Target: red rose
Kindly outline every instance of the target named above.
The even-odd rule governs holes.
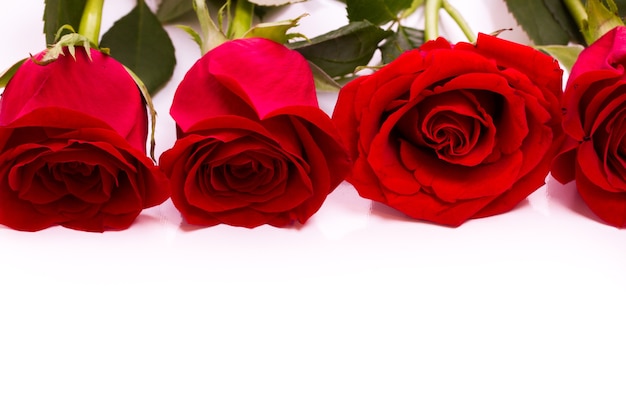
[[[319,209],[326,197],[344,178],[349,166],[346,152],[339,141],[332,121],[318,106],[313,79],[307,63],[298,53],[272,41],[254,38],[229,41],[213,49],[192,66],[176,91],[170,113],[177,123],[178,139],[173,147],[162,154],[159,163],[170,179],[172,186],[172,200],[188,223],[210,226],[221,223],[252,228],[264,224],[284,226],[296,220],[303,223]]]
[[[32,60],[27,60],[9,82],[0,101],[0,223],[19,230],[34,231],[58,224],[70,228],[89,231],[119,230],[127,228],[144,208],[160,204],[168,198],[167,179],[146,155],[147,114],[143,98],[133,79],[121,64],[93,49],[89,60],[84,49],[78,47],[75,59],[68,54],[46,65],[41,65]]]
[[[565,112],[563,124],[568,140],[563,152],[556,158],[552,171],[553,176],[563,184],[575,179],[578,192],[592,211],[609,224],[619,227],[626,227],[626,76],[624,72],[626,65],[626,27],[617,27],[582,51],[570,73],[563,98]]]
[[[353,169],[347,178],[363,197],[382,202],[415,218],[456,227],[468,219],[503,213],[511,209],[543,184],[548,173],[551,160],[562,140],[560,99],[562,72],[556,61],[529,47],[481,34],[476,45],[461,43],[453,45],[442,39],[426,43],[420,49],[409,51],[375,73],[358,78],[341,89],[333,117],[355,162]]]

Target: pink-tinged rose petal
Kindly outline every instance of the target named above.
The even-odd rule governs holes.
[[[143,98],[135,82],[124,67],[112,58],[92,49],[90,60],[83,48],[76,48],[76,59],[72,58],[68,51],[57,60],[46,65],[39,65],[32,60],[27,60],[12,78],[3,94],[0,115],[0,125],[10,125],[37,110],[47,109],[39,114],[44,116],[37,126],[45,126],[51,117],[45,115],[51,108],[58,113],[68,109],[72,115],[78,113],[75,119],[65,123],[74,126],[81,126],[81,116],[99,119],[125,138],[131,146],[145,153],[148,128],[148,121]],[[43,52],[34,57],[40,60],[43,56]]]
[[[258,38],[240,39],[222,44],[201,57],[190,69],[177,90],[171,110],[171,114],[183,131],[188,131],[191,126],[210,117],[229,115],[239,115],[243,117],[264,119],[267,115],[288,105],[293,106],[299,105],[317,107],[318,103],[311,71],[307,63],[298,53],[270,40]]]
[[[121,63],[93,49],[90,58],[82,47],[77,47],[75,58],[67,51],[57,59],[41,66],[34,60],[43,58],[43,53],[24,63],[8,83],[0,100],[0,174],[0,223],[19,230],[33,231],[55,225],[88,231],[120,230],[129,227],[142,210],[163,203],[169,196],[168,179],[146,154],[148,117],[144,99],[134,80]]]

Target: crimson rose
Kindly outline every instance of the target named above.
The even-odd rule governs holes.
[[[339,140],[333,122],[318,106],[312,75],[307,63],[298,53],[267,39],[254,38],[229,41],[211,50],[192,66],[177,89],[170,112],[177,124],[178,138],[173,147],[161,154],[160,165],[170,179],[172,186],[172,200],[188,223],[208,226],[222,223],[251,228],[264,224],[284,226],[296,220],[303,223],[318,210],[327,196],[344,178],[349,166],[346,152]]]
[[[553,157],[563,139],[560,107],[562,72],[556,61],[529,47],[481,34],[476,44],[460,43],[453,45],[441,38],[426,43],[419,49],[406,52],[391,63],[370,75],[360,77],[347,84],[340,93],[333,117],[355,162],[353,169],[347,178],[362,196],[384,203],[416,218],[456,227],[468,219],[503,213],[511,209],[544,183]]]
[[[565,111],[563,124],[568,140],[563,152],[556,158],[552,171],[553,176],[563,184],[575,179],[578,192],[592,211],[609,224],[619,227],[626,227],[626,76],[624,72],[626,65],[626,27],[621,26],[612,30],[583,50],[572,69],[568,79],[563,99]]]
[[[75,59],[68,53],[43,66],[32,59],[25,62],[9,82],[0,101],[0,223],[19,230],[34,231],[58,224],[69,228],[91,231],[127,228],[144,208],[160,204],[169,197],[167,179],[146,155],[147,113],[143,98],[135,82],[122,65],[112,58],[92,49],[90,59],[82,47],[77,47]]]

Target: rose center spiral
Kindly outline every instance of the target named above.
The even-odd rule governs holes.
[[[401,139],[405,140],[417,147],[431,151],[440,159],[450,163],[471,166],[481,164],[493,149],[493,138],[495,129],[488,110],[493,107],[491,97],[475,92],[461,90],[435,94],[426,97],[404,114],[397,124],[397,132]]]

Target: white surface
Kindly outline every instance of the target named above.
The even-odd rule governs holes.
[[[573,185],[563,186],[551,180],[509,214],[473,221],[453,229],[408,220],[392,210],[361,199],[348,184],[342,184],[306,226],[289,229],[261,228],[250,230],[221,226],[205,229],[187,228],[170,202],[146,211],[128,231],[92,235],[56,227],[29,235],[0,227],[0,416],[116,416],[238,416],[340,417],[355,416],[626,416],[626,278],[626,232],[598,222],[576,195]],[[0,14],[0,67],[5,68],[24,55],[44,49],[41,27],[43,1],[27,0]],[[176,83],[199,55],[195,46],[181,30],[168,28],[178,48],[178,66],[173,81],[155,97],[159,113],[158,154],[173,143],[173,123],[167,112]],[[476,29],[486,32],[515,25],[500,1],[465,2],[453,1]],[[315,0],[293,6],[294,16],[308,10],[312,15],[302,21],[301,31],[312,36],[344,21],[340,3]],[[105,27],[134,5],[132,0],[107,2]],[[503,36],[525,42],[519,29]],[[324,109],[332,110],[333,96],[323,96]],[[450,28],[452,40],[461,40]]]

